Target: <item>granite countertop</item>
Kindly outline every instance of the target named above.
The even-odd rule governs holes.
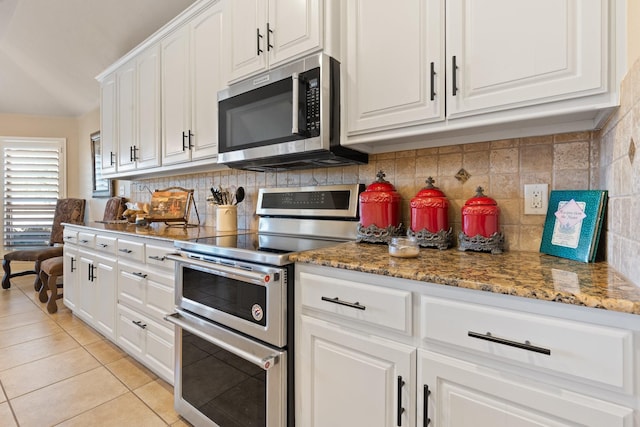
[[[436,249],[421,249],[418,258],[397,258],[389,256],[387,245],[348,242],[327,248],[298,253],[289,258],[297,262],[313,264],[451,286],[598,308],[640,315],[640,288],[630,282],[604,262],[588,264],[534,252],[507,252],[495,255],[478,252],[464,252],[454,249],[441,251]]]
[[[169,227],[163,223],[152,223],[147,226],[137,226],[134,224],[126,222],[109,223],[97,222],[91,222],[85,225],[67,224],[64,225],[82,227],[89,230],[114,232],[131,236],[137,236],[154,239],[175,241],[173,240],[191,240],[208,237],[217,237],[232,234],[236,234],[243,231],[239,230],[225,232],[218,232],[215,228],[203,226],[193,227],[173,226]]]

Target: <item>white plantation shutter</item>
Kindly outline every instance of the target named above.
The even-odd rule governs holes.
[[[65,140],[57,138],[0,138],[2,148],[3,170],[3,249],[23,249],[48,245],[57,199],[65,197],[64,172],[64,154]]]

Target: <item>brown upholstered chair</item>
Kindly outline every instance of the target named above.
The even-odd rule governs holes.
[[[111,197],[106,203],[104,212],[103,217],[104,222],[110,221],[114,221],[122,219],[122,213],[126,210],[125,199],[121,197]]]
[[[85,203],[84,199],[67,198],[58,200],[56,206],[50,239],[49,246],[37,249],[21,250],[12,251],[4,255],[3,265],[4,275],[2,279],[2,288],[9,289],[11,285],[10,279],[14,277],[35,274],[34,289],[40,291],[42,284],[40,277],[40,265],[43,260],[63,255],[63,250],[62,246],[63,240],[63,228],[62,223],[82,224],[84,220]],[[34,262],[34,266],[33,270],[29,270],[11,273],[11,261],[23,261]]]

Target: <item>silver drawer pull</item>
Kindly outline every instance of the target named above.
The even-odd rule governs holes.
[[[149,259],[160,261],[165,261],[166,259],[166,257],[164,256],[148,256]]]
[[[530,344],[528,340],[523,343],[497,337],[494,337],[489,331],[485,334],[478,333],[476,332],[468,331],[468,336],[474,338],[480,339],[496,343],[514,347],[530,351],[547,355],[551,355],[551,350],[546,348],[535,346]]]
[[[147,276],[147,274],[140,272],[131,272],[131,274],[141,278],[146,278]]]
[[[361,310],[365,310],[366,306],[362,305],[358,302],[350,302],[341,300],[337,297],[331,298],[322,296],[321,298],[323,302],[324,301],[333,303]]]
[[[126,249],[119,249],[119,252],[127,253],[128,254],[132,252],[132,250]]]

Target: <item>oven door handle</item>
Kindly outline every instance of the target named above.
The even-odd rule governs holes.
[[[197,336],[220,347],[225,350],[241,358],[254,364],[264,370],[268,370],[279,362],[279,358],[281,353],[251,340],[222,328],[212,323],[178,309],[176,313],[165,316],[164,319]]]
[[[216,263],[204,261],[192,258],[185,258],[179,255],[173,255],[171,254],[166,257],[171,260],[176,261],[182,265],[189,266],[197,266],[199,270],[212,274],[251,283],[262,286],[265,286],[274,281],[274,273],[263,273],[253,272],[236,267],[231,267]],[[266,279],[267,275],[270,278]]]

